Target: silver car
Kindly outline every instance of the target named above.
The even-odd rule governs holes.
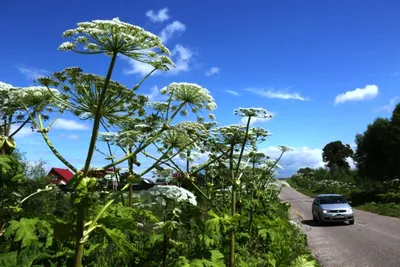
[[[312,205],[312,211],[313,219],[321,224],[328,222],[341,222],[348,221],[351,225],[355,223],[354,214],[352,208],[349,204],[344,197],[338,194],[321,194],[316,196]]]

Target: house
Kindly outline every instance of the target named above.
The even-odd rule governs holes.
[[[57,168],[52,168],[47,175],[50,180],[51,183],[56,184],[66,185],[68,182],[74,175],[71,171],[67,169]]]

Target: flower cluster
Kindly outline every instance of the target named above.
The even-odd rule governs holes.
[[[211,111],[217,108],[217,106],[214,99],[206,88],[204,88],[197,84],[191,83],[172,83],[165,87],[160,90],[161,94],[168,95],[172,98],[171,99],[188,105],[192,108],[192,112],[195,113],[199,112],[200,110],[204,108]]]
[[[142,193],[145,195],[147,195],[157,199],[165,199],[165,198],[176,201],[177,202],[183,202],[187,201],[191,204],[196,206],[197,205],[196,196],[191,192],[181,187],[179,187],[171,185],[167,185],[159,186],[161,185],[157,185],[153,187]]]
[[[90,22],[83,22],[77,23],[77,28],[65,31],[61,36],[70,38],[73,40],[62,43],[59,47],[59,50],[66,51],[74,51],[80,53],[97,54],[102,53],[109,55],[120,53],[130,58],[153,65],[156,69],[168,69],[168,65],[174,65],[169,57],[170,52],[162,43],[161,39],[157,36],[147,31],[140,27],[136,26],[120,21],[118,17],[111,20],[94,20]],[[83,46],[83,51],[77,50],[79,46]]]
[[[53,86],[59,89],[63,93],[56,99],[60,102],[69,107],[70,111],[81,118],[90,119],[94,118],[100,98],[101,93],[104,89],[106,78],[98,75],[85,73],[79,68],[75,67],[71,67],[55,73],[48,77],[37,79],[41,84],[47,87]],[[108,82],[107,93],[102,103],[101,113],[109,123],[114,124],[118,122],[121,118],[128,117],[135,114],[143,115],[145,111],[143,107],[147,99],[143,96],[137,95],[131,90],[119,83],[112,80]]]
[[[231,124],[233,125],[224,126],[215,128],[214,131],[217,135],[220,143],[229,144],[234,145],[242,143],[245,135],[246,128],[244,125],[236,124]]]
[[[58,90],[52,88],[48,88],[40,86],[16,87],[6,83],[0,82],[0,114],[7,115],[15,115],[18,111],[25,110],[24,106],[31,107],[40,112],[44,111],[44,110],[52,112],[52,106],[56,106],[58,102],[54,101],[54,96],[59,94]]]
[[[115,140],[115,139],[117,135],[117,133],[107,132],[99,132],[98,135],[98,139],[100,139],[102,141],[106,142],[110,142],[114,140]]]
[[[280,146],[277,146],[280,151],[284,152],[288,152],[293,151],[293,149],[287,146],[282,145],[278,145]]]
[[[255,108],[253,107],[249,108],[245,108],[239,107],[239,108],[234,110],[234,115],[238,115],[244,117],[248,117],[267,118],[272,118],[273,116],[273,114],[262,108]]]

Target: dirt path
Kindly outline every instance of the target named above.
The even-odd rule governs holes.
[[[313,199],[298,192],[292,188],[288,187],[283,187],[280,196],[282,200],[291,202],[293,219],[299,222],[301,227],[307,235],[309,246],[315,256],[323,267],[400,267],[400,219],[393,218],[374,214],[358,210],[355,210],[355,225],[348,225],[347,223],[322,226],[318,226],[312,221],[311,206]]]

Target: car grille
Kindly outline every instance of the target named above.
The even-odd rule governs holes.
[[[329,210],[330,213],[344,213],[347,211],[345,210]]]

